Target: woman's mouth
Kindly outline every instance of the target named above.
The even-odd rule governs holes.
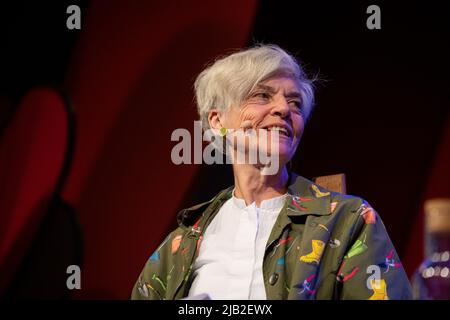
[[[287,137],[290,137],[290,133],[289,132],[286,128],[282,127],[274,126],[272,127],[266,128],[266,130],[271,131],[278,131],[280,135],[283,135]]]

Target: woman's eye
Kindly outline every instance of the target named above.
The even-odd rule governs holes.
[[[296,100],[293,100],[289,102],[291,104],[296,107],[296,108],[301,109],[301,102]]]
[[[271,98],[271,97],[268,93],[262,92],[258,92],[254,94],[253,97],[260,98],[266,100]]]

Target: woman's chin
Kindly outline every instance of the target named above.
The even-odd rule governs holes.
[[[280,148],[280,150],[278,150],[274,153],[273,154],[270,150],[264,154],[268,155],[264,157],[265,159],[265,163],[270,163],[273,165],[277,165],[278,168],[282,168],[288,163],[292,156],[292,151],[289,147],[289,149],[285,148],[287,149]]]
[[[287,144],[281,143],[283,144],[280,144],[272,151],[270,148],[267,153],[270,157],[277,157],[282,163],[282,160],[289,159],[291,156],[293,152],[291,144]]]

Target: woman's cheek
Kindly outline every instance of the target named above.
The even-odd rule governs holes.
[[[258,109],[256,106],[246,106],[241,109],[240,119],[241,123],[245,121],[251,121],[253,126],[254,127],[255,127],[260,123],[261,123],[264,118],[264,113],[262,109],[261,111],[260,105]]]
[[[294,121],[293,124],[295,136],[298,138],[296,139],[300,139],[303,133],[304,129],[304,122],[303,118],[299,115],[297,116],[296,116]]]

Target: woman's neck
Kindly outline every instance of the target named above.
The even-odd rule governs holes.
[[[234,164],[233,166],[235,185],[235,196],[238,198],[244,199],[247,205],[255,202],[258,207],[259,207],[262,201],[282,195],[286,193],[288,187],[289,175],[285,166],[274,175],[264,175],[261,170],[261,169],[255,166],[246,164],[240,165]]]

